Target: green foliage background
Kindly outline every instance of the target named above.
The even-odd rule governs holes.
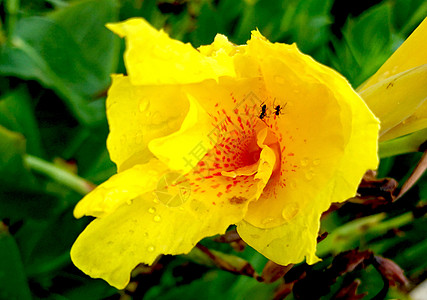
[[[124,42],[105,28],[104,24],[134,17],[144,17],[157,28],[164,28],[173,37],[197,45],[211,43],[216,33],[222,33],[238,44],[244,43],[256,27],[271,41],[291,43],[295,42],[302,51],[339,71],[356,87],[376,71],[427,14],[427,3],[422,0],[394,0],[372,1],[373,6],[357,4],[350,15],[339,10],[345,1],[319,0],[289,1],[255,0],[223,0],[173,1],[143,0],[29,1],[7,0],[1,2],[0,63],[0,221],[0,299],[127,299],[132,296],[116,290],[101,280],[90,279],[72,265],[69,255],[70,246],[90,220],[75,220],[72,215],[73,206],[81,199],[83,192],[60,184],[51,176],[42,175],[31,168],[32,157],[40,158],[96,184],[103,182],[116,171],[105,146],[108,129],[104,104],[111,73],[125,73],[123,61]],[[334,254],[353,248],[370,249],[400,264],[415,285],[427,277],[427,217],[415,218],[411,211],[427,199],[427,183],[425,175],[408,194],[397,202],[379,210],[368,210],[358,204],[347,204],[324,220],[322,228],[330,233],[329,238],[319,244],[319,250],[325,259],[317,268],[326,268]],[[252,279],[189,262],[187,257],[167,257],[162,262],[163,269],[141,277],[134,297],[148,299],[198,299],[202,294],[204,299],[272,299],[277,284],[261,284]],[[382,160],[378,176],[391,176],[403,184],[421,156],[420,152]],[[267,259],[248,248],[238,255],[227,245],[219,245],[206,238],[204,244],[221,251],[235,254],[248,260],[260,272]],[[362,279],[360,290],[373,295],[382,287],[381,277],[368,269],[351,275]],[[328,298],[340,287],[340,279],[332,288]],[[395,289],[388,292],[391,298],[399,292]]]

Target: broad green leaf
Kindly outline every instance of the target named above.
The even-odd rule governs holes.
[[[392,4],[392,9],[393,23],[399,34],[403,37],[408,36],[422,20],[426,17],[427,13],[427,2],[423,0],[388,0],[388,2]]]
[[[32,218],[33,219],[41,220],[53,216],[62,205],[64,203],[54,196],[48,194],[44,191],[25,191],[21,190],[9,191],[5,191],[0,188],[0,219],[8,218],[11,222],[15,222]]]
[[[118,294],[118,291],[114,288],[108,285],[105,281],[99,280],[92,280],[84,283],[87,283],[82,286],[75,288],[71,289],[68,291],[61,293],[61,295],[65,296],[65,299],[70,300],[82,300],[82,295],[84,295],[86,299],[114,299],[118,297],[112,297],[113,295]]]
[[[18,247],[14,239],[9,233],[3,223],[0,222],[0,258],[1,256],[0,265],[0,299],[18,299],[22,300],[31,299],[30,289],[29,288],[23,266]]]
[[[226,0],[218,2],[218,5],[214,5],[207,2],[201,5],[199,14],[196,19],[195,30],[190,33],[190,39],[193,45],[197,46],[211,44],[217,32],[223,34],[229,37],[234,42],[238,42],[233,39],[231,30],[233,21],[240,17],[240,13],[245,4],[240,0]],[[255,30],[254,26],[251,30]]]
[[[320,51],[321,47],[326,45],[329,40],[330,29],[329,27],[332,21],[330,14],[330,12],[333,2],[332,0],[309,0],[307,1],[289,1],[283,10],[285,14],[281,21],[280,29],[278,32],[286,35],[290,35],[289,42],[296,42],[301,51],[315,56],[316,52]]]
[[[58,10],[47,15],[47,18],[52,20],[66,31],[79,46],[85,59],[84,63],[91,63],[86,67],[93,68],[89,74],[95,76],[98,80],[100,85],[96,87],[89,87],[91,94],[94,92],[102,92],[101,88],[106,88],[110,82],[109,78],[110,74],[114,72],[117,65],[118,55],[118,38],[104,27],[107,22],[114,22],[118,20],[118,11],[119,5],[116,0],[87,0],[75,2],[65,9]],[[81,85],[88,85],[89,83],[83,84]]]
[[[23,162],[23,157],[26,148],[25,143],[25,138],[20,134],[9,130],[1,126],[0,127],[0,187],[3,191],[20,189],[24,190],[33,189],[36,187],[36,183],[35,179]]]
[[[333,40],[336,56],[333,60],[333,66],[348,79],[355,87],[362,83],[366,78],[374,73],[386,60],[393,52],[394,41],[392,37],[391,16],[390,6],[386,4],[381,4],[373,7],[358,17],[353,19],[348,20],[343,30],[343,38],[341,41],[337,40]]]
[[[242,44],[249,40],[251,31],[257,28],[259,29],[261,33],[271,40],[275,41],[274,33],[278,33],[281,19],[285,12],[283,7],[285,4],[280,1],[261,0],[257,1],[243,1],[245,5],[242,10],[242,16],[238,23],[235,34],[231,40],[239,44]]]
[[[22,87],[0,98],[0,124],[10,130],[21,133],[26,139],[27,152],[34,155],[41,156],[43,152],[40,140],[40,135],[31,102],[30,96],[27,91],[22,85]]]
[[[10,42],[2,46],[0,57],[0,72],[4,75],[11,75],[26,79],[36,79],[44,85],[54,90],[60,95],[77,118],[85,124],[92,124],[97,123],[105,119],[104,109],[94,106],[93,101],[109,87],[109,74],[117,67],[118,43],[117,38],[105,28],[104,23],[117,21],[117,5],[115,0],[90,0],[76,3],[44,17],[28,17],[21,19],[16,25],[15,34]]]
[[[52,273],[66,266],[71,264],[69,250],[72,244],[87,223],[87,220],[77,221],[73,218],[72,212],[73,206],[69,206],[64,210],[60,211],[53,215],[43,221],[33,220],[27,220],[26,222],[16,235],[17,241],[23,249],[22,254],[22,260],[24,263],[26,272],[29,277],[36,278],[41,275]]]

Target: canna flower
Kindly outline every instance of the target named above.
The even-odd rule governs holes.
[[[375,115],[381,120],[380,141],[383,142],[427,128],[427,55],[424,53],[427,46],[427,18],[426,18],[408,38],[382,66],[379,70],[360,87],[358,91],[361,96]],[[426,140],[424,135],[422,141]]]
[[[139,263],[152,264],[160,254],[187,254],[202,238],[224,233],[232,223],[244,241],[268,258],[279,264],[285,265],[302,261],[312,264],[319,260],[315,254],[320,215],[334,202],[341,202],[354,195],[365,170],[377,168],[377,154],[378,121],[359,96],[342,76],[301,53],[295,45],[271,43],[255,30],[246,45],[236,46],[219,33],[212,44],[195,49],[191,45],[169,38],[165,32],[156,30],[142,19],[131,19],[122,23],[107,25],[111,30],[126,39],[125,63],[129,75],[113,75],[107,101],[107,113],[110,129],[107,145],[111,157],[119,171],[77,203],[74,213],[77,218],[87,215],[96,217],[77,239],[71,250],[71,257],[75,265],[90,276],[103,279],[121,290],[129,282],[131,270]]]

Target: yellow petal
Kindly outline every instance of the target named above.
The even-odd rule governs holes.
[[[214,146],[208,135],[215,128],[211,123],[211,118],[207,113],[191,95],[189,95],[190,107],[187,115],[179,131],[175,132],[170,135],[151,140],[149,143],[149,149],[155,156],[168,165],[171,170],[181,170],[185,173],[192,169],[195,164],[190,161],[188,157],[194,152],[198,157],[196,163]]]
[[[112,176],[105,182],[100,185],[82,199],[76,206],[74,210],[74,217],[79,218],[86,216],[103,217],[115,211],[121,205],[125,203],[130,203],[140,195],[153,190],[158,186],[160,177],[168,171],[166,165],[155,159],[151,159],[147,164],[141,165],[136,165],[131,168]]]
[[[387,141],[399,137],[421,130],[427,128],[427,101],[425,100],[410,117],[404,120],[400,123],[381,136],[381,141]]]
[[[393,54],[370,79],[357,90],[361,91],[381,81],[397,74],[424,64],[427,64],[427,55],[425,55],[427,40],[427,16],[423,21],[405,41]]]
[[[111,159],[117,164],[119,172],[137,164],[143,164],[153,157],[152,153],[148,149],[148,144],[151,140],[171,134],[179,129],[188,111],[188,99],[179,86],[135,86],[131,84],[128,77],[121,75],[116,75],[112,77],[113,82],[108,94],[107,101],[107,116],[110,128],[110,133],[108,137],[107,144]]]
[[[124,58],[127,71],[131,79],[132,84],[138,85],[145,84],[149,85],[154,84],[180,84],[198,82],[211,78],[216,79],[220,76],[230,75],[234,76],[234,69],[230,65],[221,55],[219,60],[213,57],[209,57],[202,54],[195,49],[189,44],[185,44],[179,41],[172,39],[162,30],[157,30],[142,18],[133,18],[121,23],[109,24],[106,26],[121,37],[126,37],[126,50]]]
[[[380,142],[387,139],[381,136],[390,131],[390,130],[415,113],[419,107],[421,107],[427,98],[427,63],[409,70],[390,77],[361,91],[360,94],[370,108],[381,121]],[[417,114],[422,117],[422,110]]]
[[[356,190],[361,178],[367,169],[376,169],[378,164],[376,139],[378,132],[378,121],[367,113],[367,108],[355,102],[350,104],[353,110],[354,116],[361,116],[353,119],[351,126],[351,136],[339,165],[331,179],[317,193],[306,206],[298,206],[292,203],[283,210],[283,217],[289,221],[281,225],[271,228],[259,228],[246,221],[240,222],[237,226],[238,233],[246,243],[268,258],[279,264],[285,265],[300,262],[305,258],[307,263],[314,264],[319,260],[315,254],[317,244],[316,240],[319,230],[321,214],[328,209],[332,202],[341,202],[355,195]]]
[[[77,267],[94,278],[102,278],[121,290],[129,281],[131,271],[139,263],[152,264],[159,254],[170,254],[174,255],[188,253],[198,241],[205,237],[224,233],[228,226],[241,221],[247,209],[247,205],[258,193],[256,182],[253,177],[243,176],[231,178],[215,174],[208,168],[209,156],[205,160],[199,163],[194,172],[184,175],[174,172],[165,173],[161,163],[155,160],[143,166],[136,166],[113,177],[87,196],[76,209],[76,216],[95,212],[100,216],[88,226],[78,238],[71,250],[71,258]],[[109,210],[101,214],[97,213],[105,209]],[[135,198],[137,192],[143,193]],[[146,191],[156,185],[152,191]]]
[[[118,289],[123,289],[129,281],[131,272],[139,263],[152,264],[159,254],[170,254],[174,255],[188,253],[198,241],[207,236],[224,233],[230,224],[238,222],[243,216],[246,204],[234,202],[207,206],[202,199],[190,199],[180,207],[170,207],[158,202],[152,193],[147,193],[135,199],[129,204],[124,204],[117,208],[115,212],[92,222],[77,239],[71,250],[71,258],[77,267],[94,278],[102,278]]]
[[[352,118],[363,119],[365,123],[357,128],[364,128],[371,122],[376,125],[369,130],[376,136],[378,129],[378,123],[366,106],[344,78],[332,70],[319,64],[311,58],[300,53],[295,46],[268,43],[258,32],[253,32],[253,37],[248,43],[246,54],[250,60],[256,60],[265,82],[269,97],[264,99],[266,106],[271,108],[270,116],[264,120],[277,137],[281,163],[280,170],[274,173],[259,200],[250,204],[245,220],[255,226],[262,228],[274,227],[290,221],[299,213],[304,214],[306,206],[311,206],[318,193],[333,177],[339,165],[352,134]],[[360,118],[354,113],[353,104],[363,108]],[[281,106],[281,111],[275,116],[274,107]],[[360,178],[352,179],[355,186],[359,183]],[[376,159],[375,149],[368,153]],[[349,192],[354,195],[356,189],[353,185]],[[371,137],[370,142],[376,145],[375,137]],[[360,145],[358,150],[361,154],[365,149]],[[328,198],[329,203],[334,200]]]
[[[283,265],[299,262],[305,258],[310,265],[318,260],[315,253],[320,216],[334,202],[340,202],[355,195],[358,184],[367,169],[376,168],[378,163],[377,153],[378,121],[369,110],[366,105],[341,76],[333,71],[298,53],[296,48],[267,44],[257,36],[249,45],[248,54],[262,52],[264,47],[268,47],[272,56],[264,55],[260,66],[268,89],[277,99],[281,95],[280,104],[284,107],[283,114],[265,121],[279,137],[282,162],[280,172],[273,175],[258,201],[250,203],[245,220],[238,224],[237,229],[244,241],[271,260]]]
[[[200,46],[198,49],[200,53],[206,56],[214,59],[217,62],[211,65],[216,74],[222,74],[226,75],[234,76],[234,62],[233,57],[239,49],[240,47],[233,44],[234,43],[229,42],[227,37],[221,34],[217,34],[212,44]]]

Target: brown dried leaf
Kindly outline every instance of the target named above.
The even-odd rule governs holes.
[[[275,263],[272,261],[268,261],[264,267],[264,268],[261,275],[261,281],[267,283],[272,283],[283,277],[293,266],[293,264],[290,264],[286,266],[279,265]]]
[[[396,283],[400,284],[402,287],[407,288],[409,287],[409,281],[404,274],[404,271],[396,263],[389,259],[379,256],[374,256],[375,261],[374,265],[384,278],[388,280],[390,286],[396,286]]]

